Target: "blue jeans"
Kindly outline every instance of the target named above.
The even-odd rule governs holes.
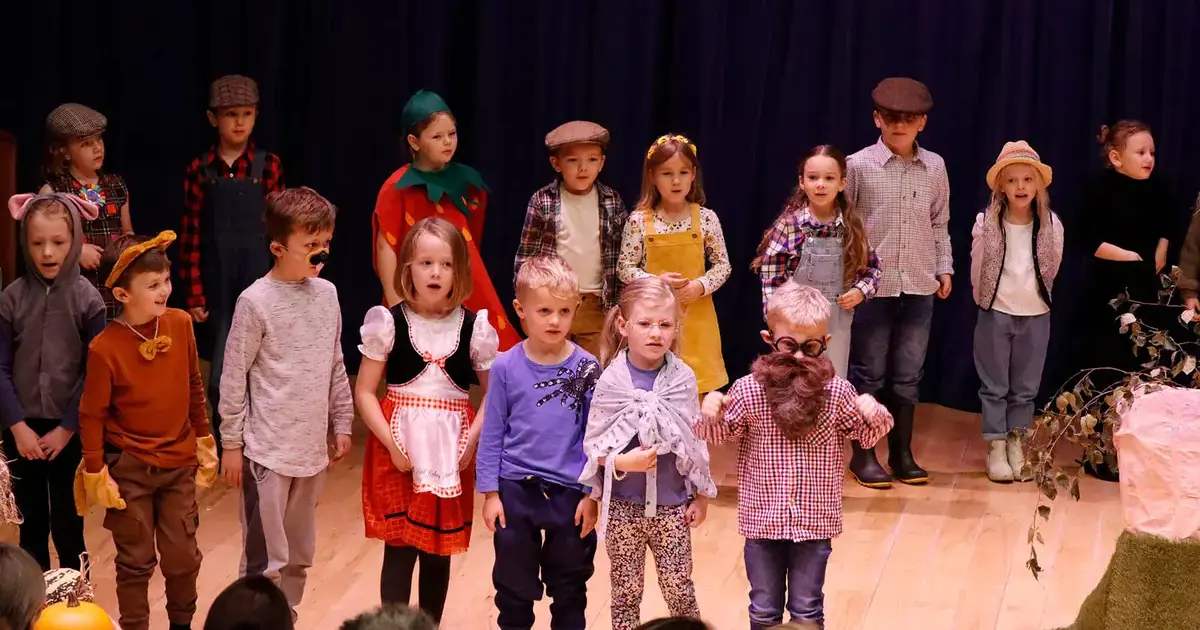
[[[748,579],[751,586],[749,612],[751,630],[765,630],[782,623],[785,604],[793,622],[812,622],[823,628],[823,587],[831,546],[830,539],[798,541],[758,539],[746,539],[744,550],[744,558]]]
[[[981,384],[980,397],[982,405],[982,433],[985,440],[1001,440],[1012,430],[1030,428],[1036,406],[1034,400],[1039,390],[1051,329],[1050,313],[1034,316],[1013,316],[993,310],[985,311],[980,310],[974,334],[974,358]]]
[[[852,328],[849,379],[860,394],[868,394],[879,398],[881,393],[888,394],[883,402],[900,405],[916,405],[919,400],[919,385],[925,361],[935,296],[904,295],[898,297],[874,298],[856,307]],[[884,391],[885,384],[890,384],[890,391]]]

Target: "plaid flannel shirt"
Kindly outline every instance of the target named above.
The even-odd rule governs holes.
[[[763,388],[752,374],[738,379],[730,389],[723,420],[703,423],[697,431],[712,443],[740,440],[738,459],[738,519],[740,535],[748,539],[800,541],[835,538],[842,533],[842,495],[845,466],[843,452],[845,439],[853,439],[865,445],[874,445],[892,427],[891,416],[881,404],[873,418],[864,419],[856,407],[856,390],[846,381],[836,376],[825,385],[827,398],[818,415],[817,424],[808,435],[798,440],[788,439],[778,428]]]
[[[802,208],[790,208],[775,222],[767,238],[768,242],[759,272],[762,288],[763,313],[765,318],[769,297],[795,273],[800,263],[803,244],[810,234],[815,238],[839,237],[844,235],[845,229],[841,212],[833,223],[824,224],[814,219],[806,206]],[[858,273],[851,286],[861,291],[865,299],[870,299],[875,294],[881,273],[878,257],[868,243],[866,267]]]
[[[918,146],[911,162],[905,162],[880,141],[849,156],[845,195],[864,221],[869,239],[879,257],[882,272],[877,289],[877,297],[895,297],[902,294],[931,295],[939,289],[938,275],[954,273],[950,238],[948,233],[950,191],[945,163],[941,157]]]
[[[201,236],[200,231],[200,216],[204,203],[205,190],[207,182],[207,167],[212,166],[221,177],[250,178],[255,146],[251,141],[244,152],[229,166],[220,158],[216,144],[191,162],[185,174],[184,191],[184,210],[179,239],[179,254],[180,276],[184,280],[188,308],[207,308],[200,269]],[[278,156],[268,152],[264,160],[262,184],[264,195],[283,189],[283,174],[281,162]],[[210,156],[209,162],[201,162],[205,156]]]
[[[536,191],[529,202],[521,238],[514,261],[514,281],[521,266],[528,259],[544,255],[556,255],[561,211],[561,183],[557,180]],[[606,310],[617,303],[621,288],[618,276],[618,259],[621,247],[621,240],[628,212],[622,200],[615,190],[597,181],[595,183],[601,216],[600,253],[603,271],[602,302]]]

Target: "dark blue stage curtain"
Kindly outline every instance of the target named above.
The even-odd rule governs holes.
[[[961,409],[978,409],[971,347],[976,312],[968,280],[970,228],[986,197],[984,174],[1005,140],[1027,139],[1056,170],[1051,194],[1070,241],[1089,214],[1076,204],[1085,174],[1099,167],[1096,127],[1115,117],[1145,118],[1155,129],[1159,162],[1178,194],[1179,239],[1200,179],[1200,3],[1189,0],[828,1],[464,0],[368,2],[299,1],[142,3],[9,0],[0,4],[0,23],[5,25],[0,125],[19,137],[22,189],[38,186],[44,116],[60,101],[84,102],[109,115],[108,166],[129,180],[134,224],[142,234],[179,226],[184,168],[214,138],[203,113],[207,84],[218,75],[241,72],[259,79],[263,100],[255,140],[282,156],[288,185],[311,185],[342,208],[327,276],[340,287],[347,363],[354,370],[361,317],[381,296],[370,266],[370,216],[380,184],[401,162],[399,113],[410,93],[423,87],[442,92],[457,114],[461,138],[459,157],[482,171],[493,192],[481,248],[495,284],[508,299],[512,262],[529,194],[553,178],[541,140],[553,126],[575,117],[595,120],[612,130],[613,142],[602,178],[633,204],[639,195],[641,160],[649,143],[667,130],[689,134],[698,147],[709,204],[721,217],[735,272],[716,297],[730,373],[740,377],[762,346],[758,280],[748,269],[753,250],[795,183],[795,159],[816,143],[833,143],[850,153],[876,140],[868,92],[881,77],[906,74],[927,82],[937,102],[920,142],[946,159],[950,174],[955,276],[953,295],[937,307],[924,384],[925,399]],[[1055,291],[1053,346],[1044,389],[1049,391],[1067,374],[1078,289],[1088,273],[1084,253],[1071,250]]]

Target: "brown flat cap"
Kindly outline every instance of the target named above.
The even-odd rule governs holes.
[[[923,83],[907,77],[893,77],[882,80],[872,91],[872,97],[876,108],[902,113],[924,115],[933,107],[933,100],[928,89]]]
[[[239,75],[228,75],[215,80],[210,87],[208,108],[213,109],[224,107],[231,107],[257,105],[259,101],[259,95],[256,82],[251,78]]]
[[[57,106],[46,118],[46,129],[49,135],[61,138],[84,138],[105,131],[108,122],[104,115],[86,106],[75,103],[67,103]]]
[[[597,124],[587,121],[570,121],[559,126],[546,135],[545,142],[547,148],[553,150],[570,144],[581,143],[597,144],[606,148],[610,140],[610,134],[608,130]]]

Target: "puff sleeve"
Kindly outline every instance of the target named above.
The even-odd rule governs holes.
[[[395,323],[390,311],[385,306],[374,306],[367,312],[363,324],[360,328],[361,343],[358,347],[361,354],[366,358],[385,363],[393,347],[396,333]]]
[[[475,370],[480,372],[489,370],[498,353],[499,343],[498,333],[491,325],[488,320],[488,313],[486,309],[481,309],[477,312],[471,336],[470,347],[470,356],[472,364]]]

